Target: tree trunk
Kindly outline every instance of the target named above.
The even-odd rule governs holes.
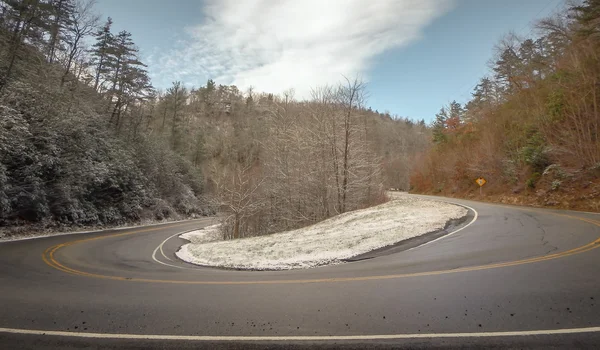
[[[233,238],[236,239],[240,238],[240,218],[238,213],[235,214],[234,223],[234,227]]]
[[[49,46],[48,61],[49,63],[53,63],[57,44],[60,27],[60,20],[61,20],[60,16],[63,6],[64,0],[58,0],[58,6],[56,10],[57,12],[51,29]]]
[[[343,172],[342,195],[342,201],[341,212],[345,212],[346,208],[347,188],[348,184],[349,170],[348,158],[349,158],[350,131],[350,113],[349,111],[345,121],[345,130],[344,149]]]
[[[100,77],[101,70],[103,69],[104,61],[104,56],[100,56],[100,58],[96,71],[95,77],[94,90],[98,91],[99,93],[98,88]]]

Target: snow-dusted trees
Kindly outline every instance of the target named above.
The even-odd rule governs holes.
[[[128,32],[113,35],[110,30],[110,19],[96,35],[97,40],[91,52],[85,47],[86,37],[95,31],[97,19],[90,0],[0,0],[0,230],[26,225],[30,229],[50,227],[119,224],[147,219],[159,219],[207,213],[207,206],[200,200],[204,190],[201,171],[173,150],[167,142],[149,137],[149,126],[154,110],[153,93],[147,73]]]
[[[233,238],[262,234],[295,228],[311,224],[340,213],[372,205],[383,200],[382,158],[376,153],[368,134],[374,130],[367,120],[379,117],[363,108],[364,96],[364,85],[357,80],[335,87],[316,88],[312,102],[295,102],[289,92],[278,98],[253,96],[253,104],[259,103],[254,112],[260,115],[254,120],[248,120],[243,127],[245,131],[237,133],[242,137],[255,139],[244,141],[253,145],[243,150],[257,149],[256,155],[242,152],[243,166],[227,167],[231,175],[217,180],[221,203],[230,214],[224,221],[225,236]],[[263,133],[252,131],[261,128]]]
[[[29,51],[28,43],[35,45],[42,49],[44,34],[48,27],[48,15],[52,5],[46,1],[36,0],[8,0],[4,2],[1,22],[3,35],[0,38],[0,52],[1,56],[0,61],[0,93],[12,79],[16,71],[22,68],[19,64],[23,56],[36,51]]]

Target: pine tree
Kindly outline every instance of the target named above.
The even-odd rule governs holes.
[[[206,88],[204,89],[203,96],[205,107],[206,112],[207,110],[207,114],[211,116],[214,115],[214,110],[216,90],[216,83],[211,79],[210,78],[207,82]]]
[[[147,98],[153,90],[146,69],[146,65],[141,62],[138,57],[138,50],[131,38],[131,34],[126,31],[121,31],[114,39],[109,42],[110,46],[106,49],[106,57],[104,57],[103,69],[111,86],[107,92],[108,96],[109,104],[113,106],[110,122],[115,125],[116,130],[119,131],[122,125],[122,112],[127,109],[130,103]]]
[[[481,79],[479,84],[477,84],[472,94],[473,98],[471,101],[475,104],[493,104],[496,102],[494,84],[492,80],[487,77]]]
[[[97,31],[94,35],[96,42],[90,51],[92,55],[92,63],[95,67],[94,89],[99,92],[100,81],[108,72],[107,62],[113,48],[115,39],[113,34],[111,32],[112,20],[109,16],[107,20],[102,28]]]
[[[461,104],[455,101],[452,101],[449,106],[448,110],[449,114],[446,120],[445,125],[446,123],[446,128],[450,130],[454,130],[458,129],[463,121],[464,115],[464,110],[461,105]]]
[[[504,87],[507,92],[513,92],[517,88],[521,88],[517,79],[516,80],[519,70],[520,59],[512,47],[506,47],[501,53],[499,59],[495,63],[493,70],[495,72],[495,76],[496,80],[502,83]]]
[[[210,94],[216,90],[216,83],[211,79],[210,78],[207,82],[206,89]]]
[[[73,19],[76,9],[75,2],[72,0],[51,0],[49,3],[50,18],[49,19],[49,38],[47,46],[47,59],[49,63],[54,62],[57,50],[62,49],[61,43],[66,40],[67,31],[73,24]]]
[[[579,35],[586,37],[600,34],[600,0],[586,0],[578,6],[575,6],[571,8],[573,14],[572,16],[581,26],[578,31]]]
[[[437,144],[445,142],[448,139],[445,133],[446,125],[448,118],[446,108],[442,107],[438,113],[436,114],[435,119],[432,125],[433,138],[433,142]]]
[[[182,111],[187,95],[187,90],[180,81],[175,81],[172,86],[167,91],[167,98],[171,103],[172,113],[171,136],[171,142],[172,146],[175,151],[181,151],[183,140],[182,141],[183,133],[183,120]]]

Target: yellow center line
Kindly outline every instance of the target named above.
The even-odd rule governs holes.
[[[110,238],[157,230],[185,225],[190,223],[178,224],[103,236],[81,239],[52,246],[45,250],[42,256],[43,261],[49,266],[66,273],[87,277],[123,281],[155,283],[202,285],[244,285],[267,284],[294,284],[348,282],[355,281],[383,280],[413,277],[431,276],[508,267],[546,261],[565,257],[586,252],[600,247],[600,238],[585,245],[562,252],[536,257],[512,261],[496,263],[453,269],[401,274],[379,275],[370,276],[306,279],[270,280],[228,281],[196,281],[152,279],[105,275],[91,273],[70,268],[58,262],[54,256],[59,249],[72,245],[95,240]],[[600,227],[600,221],[563,214],[548,213],[552,215],[560,216],[587,222]],[[536,210],[524,209],[530,211]]]

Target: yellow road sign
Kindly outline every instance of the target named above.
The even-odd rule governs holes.
[[[482,177],[480,177],[474,181],[481,187],[486,184],[487,181]]]

